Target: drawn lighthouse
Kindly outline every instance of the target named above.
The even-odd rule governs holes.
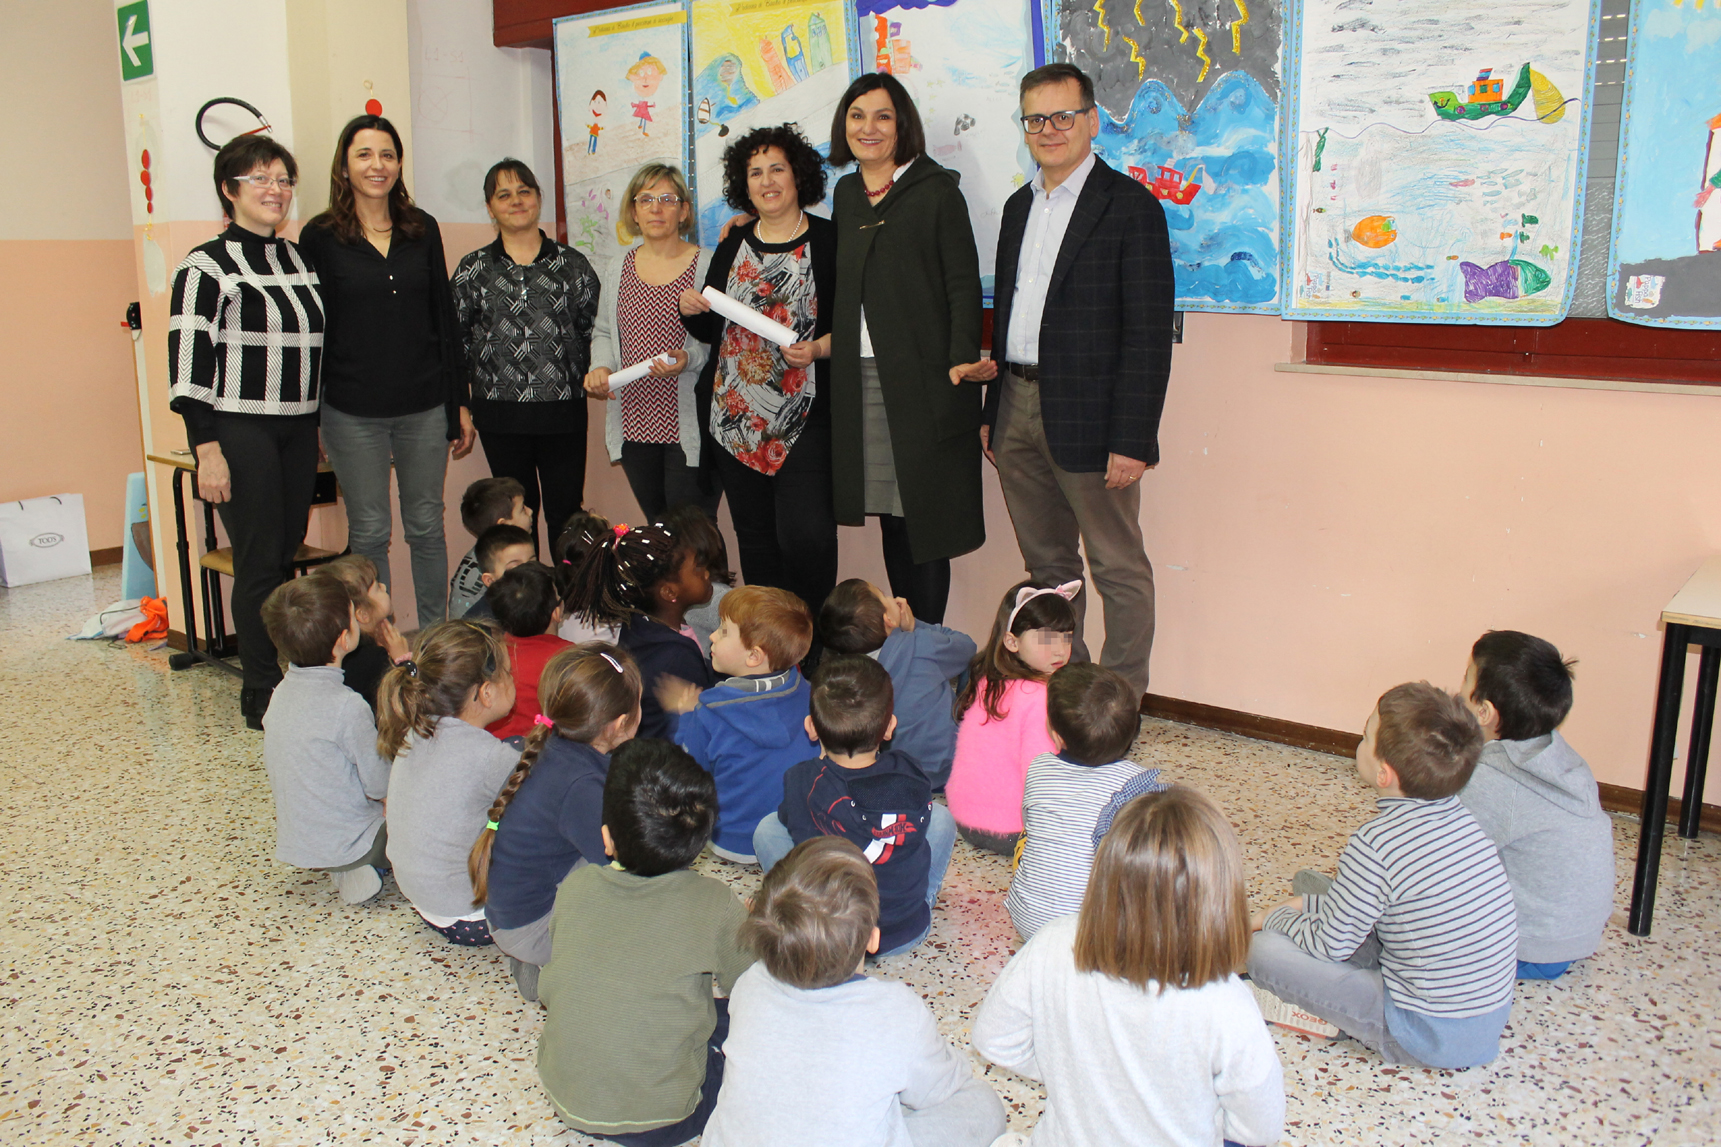
[[[1709,132],[1703,172],[1703,184],[1696,201],[1697,210],[1696,233],[1698,252],[1721,253],[1721,114],[1708,121]]]

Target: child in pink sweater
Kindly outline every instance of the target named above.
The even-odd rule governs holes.
[[[1083,588],[1081,580],[1054,587],[1025,582],[1011,588],[1001,603],[988,644],[973,658],[968,681],[956,704],[959,722],[954,761],[945,794],[960,836],[976,847],[1012,857],[1023,829],[1022,798],[1028,765],[1037,755],[1056,752],[1047,727],[1046,679],[1070,660],[1076,619],[1070,600]]]

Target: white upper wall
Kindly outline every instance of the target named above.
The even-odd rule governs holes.
[[[482,196],[482,180],[490,166],[507,155],[526,161],[546,189],[546,201],[553,199],[553,138],[551,54],[548,50],[496,48],[493,44],[493,18],[490,0],[408,0],[408,25],[415,150],[415,180],[410,189],[416,201],[442,222],[489,223]]]
[[[112,0],[56,0],[5,5],[4,35],[0,37],[0,104],[9,110],[0,120],[0,153],[10,158],[8,174],[0,180],[0,240],[129,240],[132,236],[119,91],[118,41]]]

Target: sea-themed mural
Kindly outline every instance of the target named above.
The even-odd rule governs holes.
[[[636,5],[555,20],[553,37],[568,242],[586,254],[600,270],[634,242],[619,230],[621,198],[634,172],[646,162],[661,162],[687,169],[687,13],[681,2]]]
[[[821,153],[828,153],[830,124],[837,104],[850,79],[844,0],[694,0],[691,6],[693,131],[700,242],[714,246],[722,223],[736,212],[724,202],[722,158],[726,147],[753,128],[794,122]]]
[[[1640,0],[1632,5],[1621,154],[1617,179],[1610,261],[1613,269],[1608,313],[1617,319],[1643,324],[1721,330],[1721,10],[1714,1],[1700,6],[1692,0]]]
[[[1290,185],[1286,203],[1285,314],[1297,318],[1548,325],[1562,320],[1570,303],[1580,227],[1597,9],[1592,0],[1549,0],[1505,6],[1492,0],[1405,0],[1389,6],[1370,0],[1308,0],[1297,8],[1287,36],[1287,125],[1282,161]]]
[[[974,229],[985,297],[991,299],[1002,204],[1034,171],[1019,128],[1018,85],[1021,77],[1043,60],[1043,35],[1040,30],[1040,0],[849,0],[853,14],[852,75],[885,70],[901,80],[915,101],[926,134],[928,155],[959,174]]]
[[[1198,0],[1127,4],[1112,0],[1049,0],[1050,56],[1077,64],[1093,78],[1103,119],[1095,150],[1107,163],[1137,179],[1159,198],[1169,224],[1178,308],[1185,310],[1276,313],[1280,311],[1280,114],[1282,27],[1281,0]]]

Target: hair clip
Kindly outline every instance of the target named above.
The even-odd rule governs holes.
[[[406,670],[410,678],[416,679],[419,675],[419,671],[415,661],[409,657],[398,662],[398,666]]]
[[[486,829],[492,832],[499,831],[499,822],[495,820],[487,820]]]
[[[622,538],[629,532],[631,527],[625,523],[620,523],[613,527],[613,534],[618,539]]]
[[[606,660],[618,674],[624,673],[624,669],[617,659],[608,653],[600,652],[599,656]]]
[[[533,722],[534,726],[541,726],[549,728],[553,730],[556,728],[556,722],[541,713],[534,715]]]
[[[1083,581],[1078,578],[1054,587],[1024,587],[1017,592],[1016,601],[1008,617],[1004,632],[1010,632],[1015,618],[1026,603],[1036,597],[1051,594],[1055,594],[1070,602],[1083,587]]]

